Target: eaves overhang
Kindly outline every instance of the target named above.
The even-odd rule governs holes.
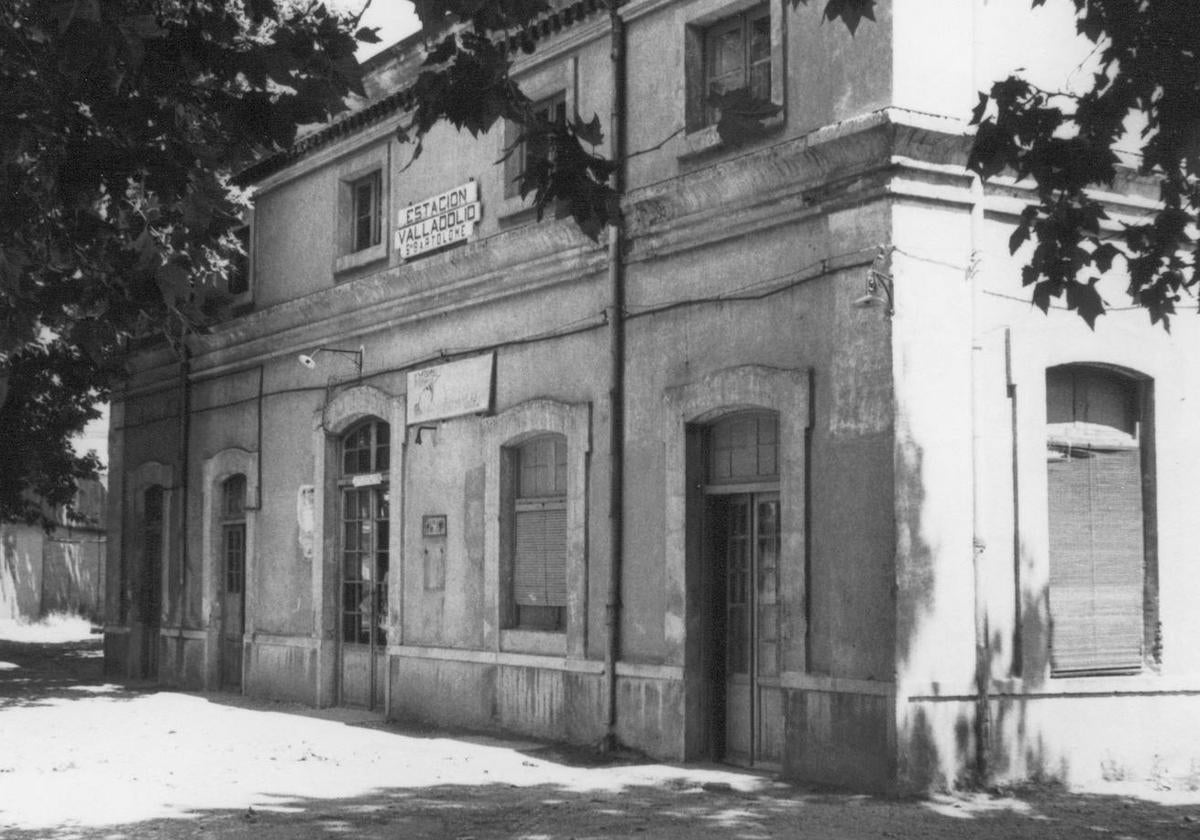
[[[244,186],[254,185],[314,152],[398,113],[412,110],[416,104],[414,84],[410,81],[407,85],[364,106],[299,139],[288,148],[269,155],[238,173],[237,182]],[[524,29],[505,38],[505,46],[509,53],[532,52],[536,44],[584,21],[601,9],[606,8],[604,0],[577,0],[552,10]],[[398,53],[410,51],[424,51],[424,39],[413,35],[364,63],[368,73],[381,72],[390,58],[396,58]]]

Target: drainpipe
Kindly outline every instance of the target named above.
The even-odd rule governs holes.
[[[972,553],[976,707],[974,726],[976,783],[986,786],[989,776],[989,747],[991,734],[990,685],[991,670],[988,617],[982,576],[984,571],[986,550],[983,482],[983,433],[980,425],[984,414],[981,397],[982,363],[982,343],[979,324],[981,269],[981,245],[984,220],[984,185],[980,176],[972,172],[970,231],[971,256],[967,276],[970,311],[971,346],[970,367],[971,390],[970,395],[972,509]],[[972,72],[974,87],[979,89],[982,15],[981,1],[973,3],[973,37]]]
[[[180,465],[179,494],[180,575],[178,592],[177,611],[178,626],[176,630],[176,675],[181,686],[184,680],[183,653],[184,644],[183,629],[185,622],[186,598],[188,574],[188,534],[189,456],[190,416],[190,352],[187,346],[185,334],[180,343],[179,381],[180,395],[179,444],[178,460]]]
[[[623,260],[624,232],[623,219],[617,218],[608,227],[608,273],[611,290],[611,307],[608,317],[610,328],[610,497],[609,501],[611,554],[606,609],[607,641],[605,655],[605,715],[606,733],[601,745],[606,752],[617,749],[617,683],[615,669],[619,657],[622,568],[623,564],[624,426],[625,327],[624,323],[625,283]],[[619,197],[624,192],[625,138],[625,86],[626,82],[625,27],[619,12],[620,0],[611,0],[609,5],[612,84],[610,127],[614,168],[611,185]]]

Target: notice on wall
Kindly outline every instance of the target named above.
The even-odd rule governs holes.
[[[298,490],[297,497],[297,514],[298,540],[302,556],[306,559],[311,560],[313,556],[314,527],[315,523],[314,509],[315,505],[315,489],[313,485],[301,485]]]
[[[474,181],[470,181],[449,191],[411,204],[398,212],[398,228],[395,234],[395,246],[403,260],[469,238],[473,233],[475,223],[480,219],[481,207],[478,197],[478,184]]]
[[[407,376],[407,423],[410,425],[469,414],[487,413],[491,410],[493,386],[495,353],[489,353],[463,360],[450,362],[411,372]]]

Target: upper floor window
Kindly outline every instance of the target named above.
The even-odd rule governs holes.
[[[770,14],[767,6],[763,5],[723,20],[707,28],[704,35],[705,90],[707,95],[722,94],[745,88],[756,100],[771,101],[771,59]],[[706,122],[715,122],[719,115],[711,106],[706,109]]]
[[[1053,675],[1131,674],[1157,658],[1153,529],[1146,526],[1156,503],[1149,444],[1153,433],[1147,418],[1150,384],[1101,366],[1067,365],[1048,369],[1046,377],[1048,486],[1050,652]]]
[[[351,186],[353,209],[353,239],[352,250],[356,252],[380,244],[382,237],[382,204],[381,171],[375,171],[353,182]]]
[[[735,2],[689,20],[685,39],[686,105],[685,121],[689,132],[697,132],[716,123],[720,117],[720,110],[712,104],[711,97],[744,91],[756,101],[780,106],[784,104],[783,82],[782,3],[777,1],[768,3]],[[717,141],[714,135],[708,141],[714,145]]]
[[[230,267],[229,274],[226,285],[227,292],[234,296],[245,294],[250,291],[250,255],[251,241],[249,225],[242,225],[233,232],[241,249],[241,253],[235,256]]]
[[[356,268],[387,257],[387,242],[383,234],[386,211],[387,180],[386,175],[386,150],[374,149],[360,157],[348,162],[338,169],[334,273]]]
[[[506,196],[514,196],[520,193],[518,179],[540,160],[553,162],[555,153],[553,137],[546,134],[535,132],[531,134],[513,150],[505,169],[506,179]],[[554,127],[565,126],[567,119],[566,93],[561,91],[534,103],[533,108],[534,116]]]

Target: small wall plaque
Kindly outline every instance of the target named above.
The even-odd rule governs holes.
[[[351,480],[352,486],[356,488],[380,485],[383,483],[383,477],[381,473],[372,473],[368,474],[361,474],[353,476]]]
[[[422,525],[422,533],[423,537],[445,537],[447,533],[447,517],[444,515],[427,515],[423,516]]]

